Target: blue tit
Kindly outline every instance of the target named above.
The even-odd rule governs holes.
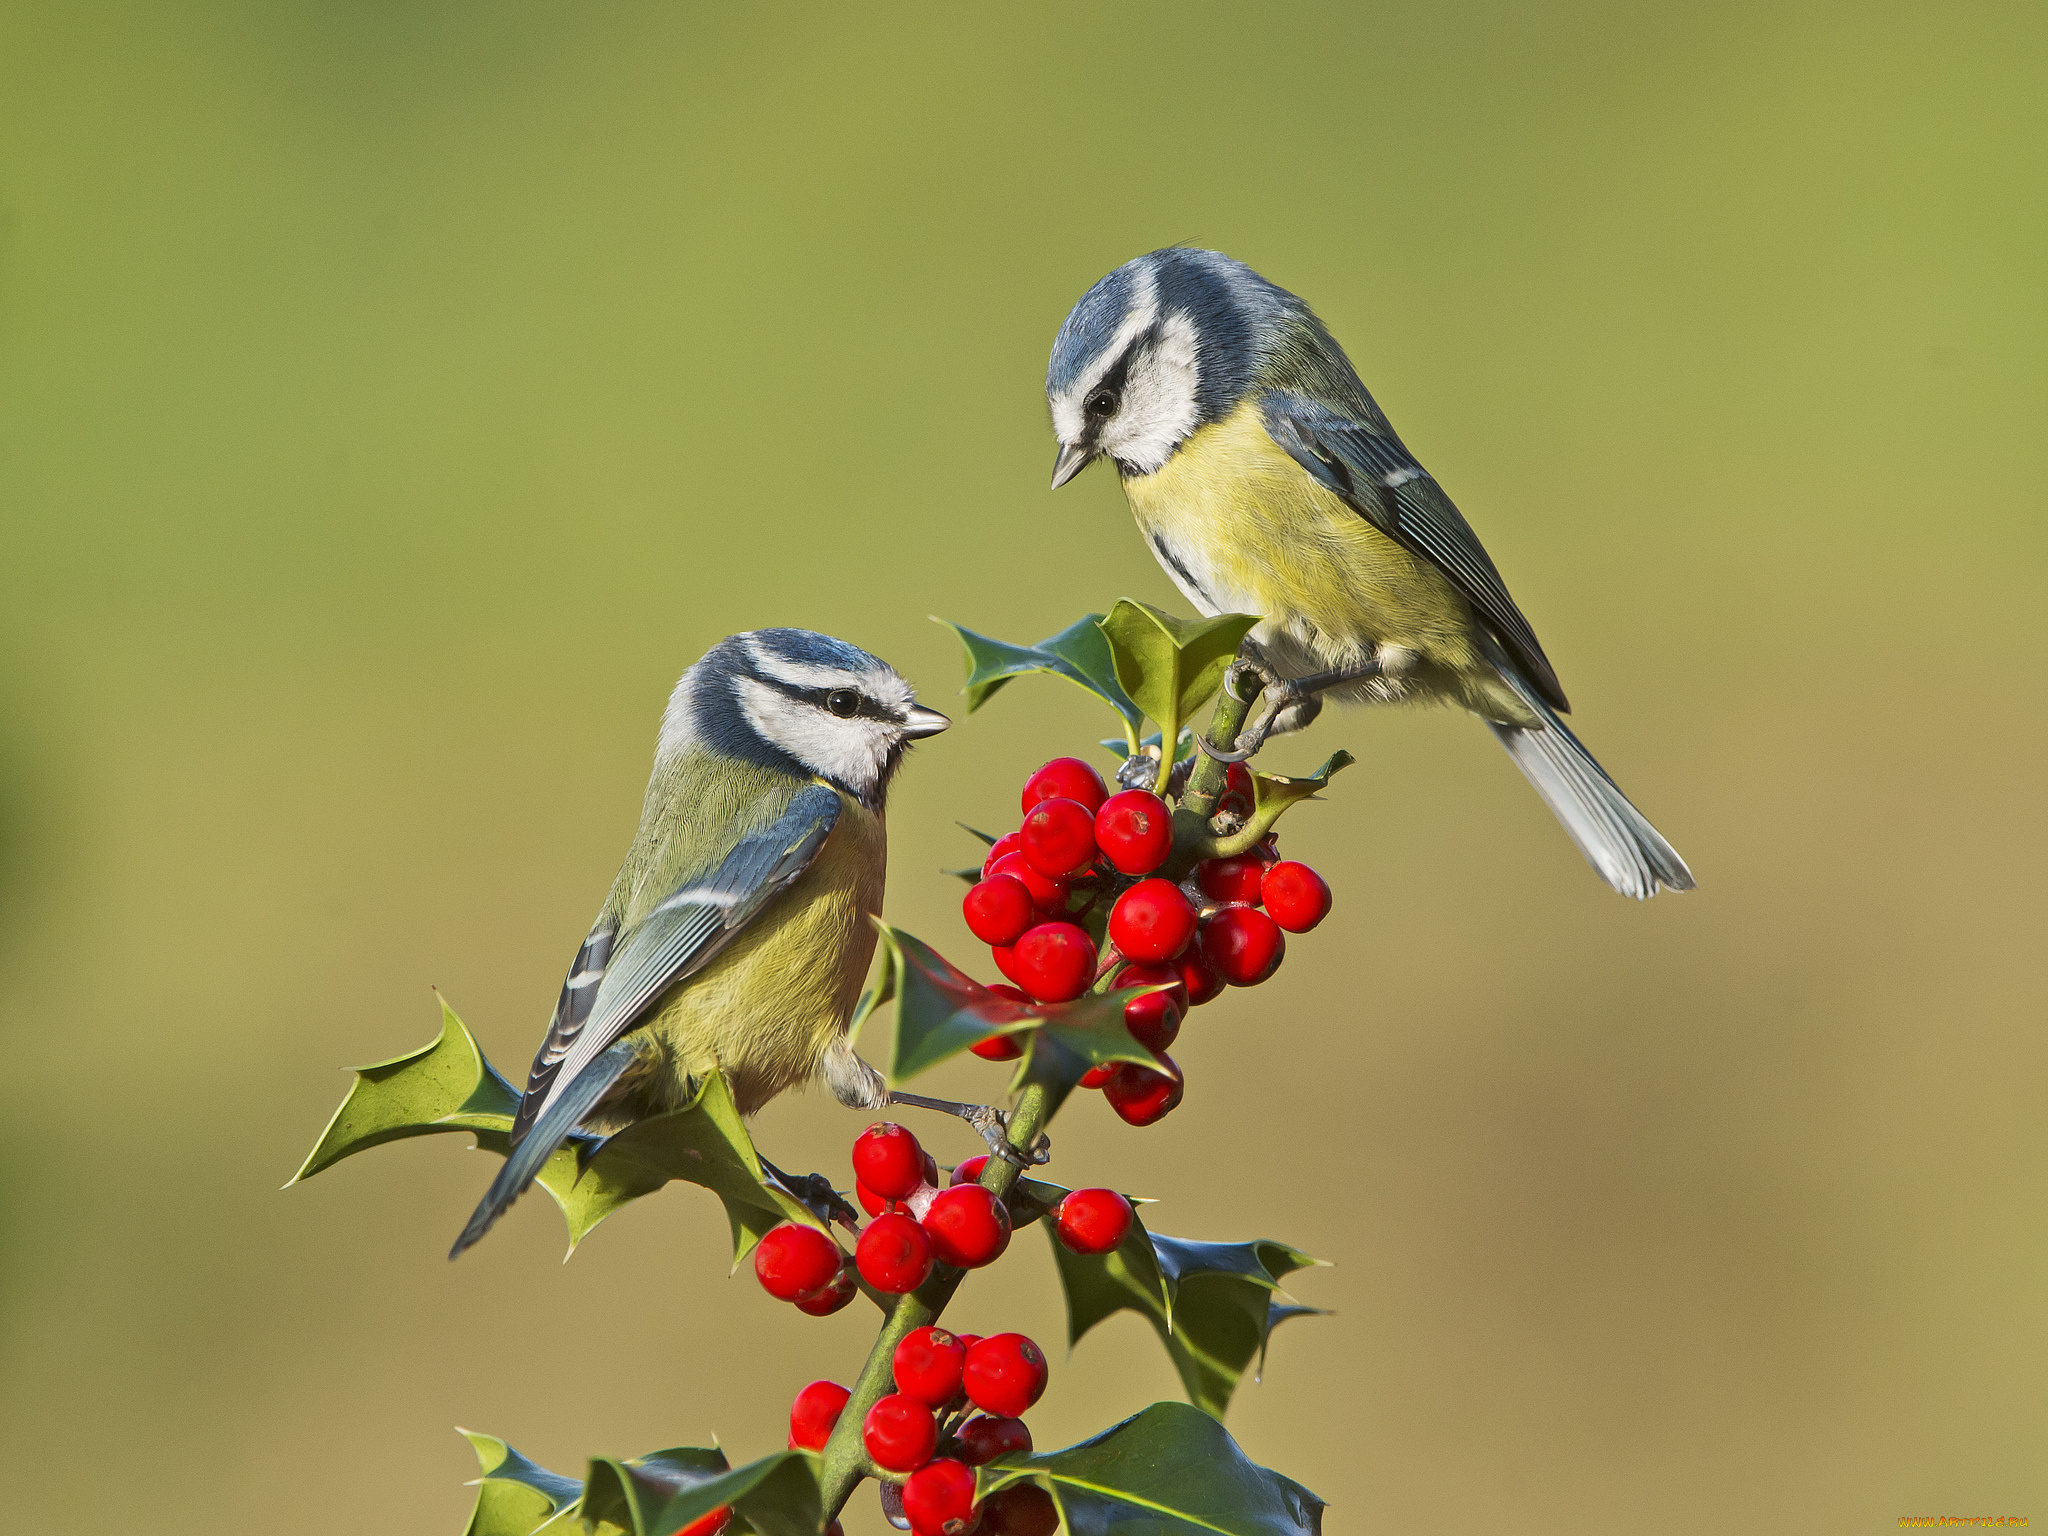
[[[571,967],[511,1129],[513,1151],[450,1253],[453,1258],[478,1240],[576,1127],[606,1132],[691,1102],[703,1077],[721,1070],[743,1115],[820,1073],[842,1104],[872,1110],[892,1100],[880,1076],[855,1054],[845,1033],[873,953],[886,873],[886,793],[910,743],[947,729],[948,717],[916,703],[909,684],[881,660],[843,641],[801,629],[763,629],[726,638],[681,676],[665,711],[638,828],[615,880]]]
[[[1058,489],[1098,456],[1114,461],[1136,521],[1169,578],[1201,612],[1261,614],[1250,654],[1269,681],[1239,743],[1255,751],[1268,730],[1300,728],[1327,695],[1351,702],[1456,703],[1484,720],[1599,874],[1618,892],[1638,898],[1695,885],[1687,866],[1560,720],[1569,705],[1551,665],[1480,542],[1442,488],[1401,442],[1335,340],[1302,300],[1217,252],[1173,247],[1139,257],[1103,278],[1074,306],[1054,341],[1045,388],[1059,445],[1052,485]]]

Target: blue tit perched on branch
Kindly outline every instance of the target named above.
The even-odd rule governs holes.
[[[1348,701],[1456,703],[1483,718],[1598,872],[1618,892],[1639,898],[1695,885],[1685,864],[1559,719],[1569,706],[1551,665],[1474,533],[1443,490],[1400,441],[1338,344],[1304,302],[1221,253],[1172,247],[1137,258],[1103,278],[1074,307],[1055,338],[1045,387],[1059,446],[1052,482],[1056,490],[1098,456],[1114,460],[1134,516],[1168,577],[1204,614],[1261,614],[1250,658],[1268,683],[1231,757],[1249,756],[1271,730],[1305,726],[1327,694]]]
[[[452,1258],[477,1241],[578,1125],[606,1132],[691,1102],[704,1074],[723,1070],[742,1115],[820,1072],[842,1104],[873,1110],[893,1100],[879,1075],[855,1054],[845,1033],[875,947],[886,863],[885,794],[909,744],[947,729],[948,717],[916,703],[909,684],[881,660],[841,640],[798,629],[766,629],[727,637],[682,675],[665,711],[639,826],[616,879],[569,973],[511,1129],[513,1151],[452,1250]],[[981,1109],[906,1098],[933,1108]]]

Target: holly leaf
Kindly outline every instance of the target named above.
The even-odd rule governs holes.
[[[1153,1064],[1154,1058],[1123,1028],[1123,1007],[1130,997],[1159,987],[1131,988],[1054,1004],[1023,1004],[1002,997],[963,972],[918,939],[877,919],[881,940],[883,974],[876,991],[894,996],[898,1010],[888,1077],[898,1084],[995,1034],[1032,1034],[1015,1087],[1034,1081],[1045,1082],[1061,1098],[1092,1065],[1116,1060]]]
[[[1357,761],[1349,752],[1339,750],[1312,774],[1305,777],[1290,777],[1254,773],[1255,813],[1268,827],[1286,809],[1296,803],[1313,797],[1325,788],[1333,775]]]
[[[1034,646],[1022,646],[996,640],[934,616],[934,620],[953,630],[963,645],[968,674],[965,690],[970,715],[1013,677],[1044,671],[1067,679],[1108,703],[1124,719],[1128,731],[1134,735],[1143,718],[1137,706],[1121,685],[1108,643],[1096,627],[1100,616],[1092,614]]]
[[[584,1485],[534,1464],[501,1439],[460,1429],[478,1456],[482,1475],[477,1481],[478,1496],[464,1536],[526,1536],[578,1501]]]
[[[1320,1536],[1324,1502],[1300,1484],[1249,1460],[1216,1420],[1186,1404],[1159,1403],[1089,1439],[1060,1451],[1001,1459],[977,1471],[981,1497],[1023,1481],[1037,1482],[1053,1497],[1069,1536],[1281,1536]]]
[[[762,1536],[816,1536],[824,1522],[816,1458],[808,1453],[786,1450],[733,1470],[719,1449],[681,1447],[629,1459],[593,1458],[576,1516],[588,1526],[619,1531],[631,1536],[670,1536],[720,1506],[730,1506],[745,1523],[732,1529],[750,1528]]]
[[[587,1233],[619,1207],[678,1179],[711,1189],[725,1205],[732,1232],[735,1266],[765,1231],[785,1220],[820,1226],[818,1218],[764,1170],[720,1072],[708,1075],[691,1105],[638,1122],[608,1139],[576,1133],[545,1162],[537,1181],[555,1201],[568,1223],[571,1253]],[[428,1047],[358,1069],[355,1083],[292,1183],[299,1182],[362,1150],[396,1140],[445,1132],[469,1131],[479,1147],[506,1156],[518,1093],[491,1065],[445,999],[441,1035]]]
[[[1137,1217],[1119,1248],[1101,1257],[1072,1254],[1053,1238],[1054,1255],[1067,1299],[1070,1348],[1094,1326],[1120,1310],[1134,1310],[1150,1322],[1175,1365],[1192,1404],[1221,1419],[1246,1369],[1257,1359],[1261,1370],[1271,1330],[1287,1318],[1318,1312],[1295,1304],[1280,1288],[1280,1280],[1296,1270],[1321,1263],[1287,1244],[1264,1240],[1242,1243],[1199,1242],[1151,1233]]]
[[[1235,614],[1189,621],[1177,619],[1152,606],[1122,599],[1098,623],[1110,647],[1118,681],[1140,709],[1161,727],[1161,738],[1178,742],[1181,725],[1221,689],[1223,677],[1247,632],[1259,622],[1258,616]]]

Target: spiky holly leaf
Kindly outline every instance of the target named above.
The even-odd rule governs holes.
[[[461,1430],[478,1457],[482,1475],[477,1481],[478,1496],[464,1536],[526,1536],[575,1503],[582,1493],[582,1484],[536,1465],[498,1438]]]
[[[1121,1019],[1128,998],[1158,987],[1125,989],[1055,1004],[1023,1004],[1001,997],[957,968],[917,938],[876,919],[881,938],[882,976],[857,1016],[862,1017],[892,997],[898,1007],[889,1071],[890,1081],[899,1084],[996,1033],[1032,1036],[1017,1082],[1065,1083],[1061,1095],[1092,1065],[1113,1061],[1153,1062],[1152,1056],[1130,1036]]]
[[[1189,621],[1177,619],[1152,606],[1122,598],[1099,623],[1109,644],[1118,681],[1140,709],[1161,727],[1161,738],[1178,741],[1181,725],[1220,690],[1224,676],[1246,633],[1260,621],[1257,616],[1234,614]]]
[[[751,1529],[763,1536],[815,1536],[824,1522],[815,1455],[786,1450],[733,1470],[717,1449],[685,1447],[629,1459],[593,1458],[577,1517],[601,1532],[610,1529],[636,1536],[668,1536],[721,1506],[730,1506],[739,1517],[730,1530]]]
[[[764,1171],[721,1073],[707,1077],[692,1105],[642,1121],[607,1139],[576,1134],[544,1164],[538,1180],[561,1209],[569,1227],[571,1251],[591,1229],[618,1208],[679,1178],[717,1193],[730,1217],[736,1265],[765,1231],[784,1220],[822,1226],[820,1219]],[[489,1062],[445,999],[441,1034],[430,1046],[358,1070],[356,1082],[292,1183],[299,1182],[362,1150],[394,1140],[445,1132],[470,1131],[478,1146],[503,1156],[510,1152],[509,1132],[519,1095]]]
[[[934,616],[934,620],[952,629],[963,643],[968,674],[965,690],[971,714],[1013,677],[1044,671],[1068,679],[1109,704],[1121,716],[1133,737],[1143,718],[1138,707],[1120,684],[1109,646],[1097,626],[1100,616],[1091,614],[1036,645],[1023,646],[995,640]]]
[[[1341,750],[1331,755],[1313,774],[1303,777],[1290,777],[1254,773],[1256,811],[1265,825],[1270,826],[1285,809],[1298,802],[1312,797],[1325,788],[1333,775],[1357,761],[1350,753]]]
[[[1134,1310],[1151,1322],[1177,1368],[1192,1404],[1221,1419],[1247,1367],[1257,1358],[1261,1367],[1270,1330],[1289,1317],[1317,1312],[1297,1305],[1279,1289],[1283,1276],[1320,1262],[1288,1245],[1267,1240],[1239,1243],[1198,1242],[1151,1233],[1137,1217],[1121,1245],[1105,1256],[1071,1254],[1048,1228],[1067,1301],[1070,1347],[1099,1322],[1121,1310]]]
[[[977,1480],[981,1497],[1022,1481],[1036,1482],[1053,1496],[1069,1533],[1117,1532],[1121,1536],[1320,1536],[1324,1502],[1300,1484],[1249,1460],[1215,1418],[1181,1403],[1159,1403],[1087,1440],[1058,1452],[1004,1458],[979,1469]]]

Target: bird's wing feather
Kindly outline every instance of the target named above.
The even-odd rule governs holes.
[[[1306,471],[1384,533],[1440,569],[1519,662],[1540,695],[1558,710],[1569,710],[1563,690],[1530,625],[1515,604],[1480,541],[1445,492],[1396,437],[1350,415],[1291,391],[1274,391],[1261,402],[1267,433]]]
[[[646,1007],[677,981],[703,968],[810,865],[835,825],[841,807],[837,793],[821,785],[809,785],[795,794],[787,810],[769,826],[741,840],[714,870],[692,872],[642,920],[620,933],[614,919],[599,922],[578,955],[514,1122],[513,1139],[521,1139],[557,1097],[610,1046],[637,1023]]]

